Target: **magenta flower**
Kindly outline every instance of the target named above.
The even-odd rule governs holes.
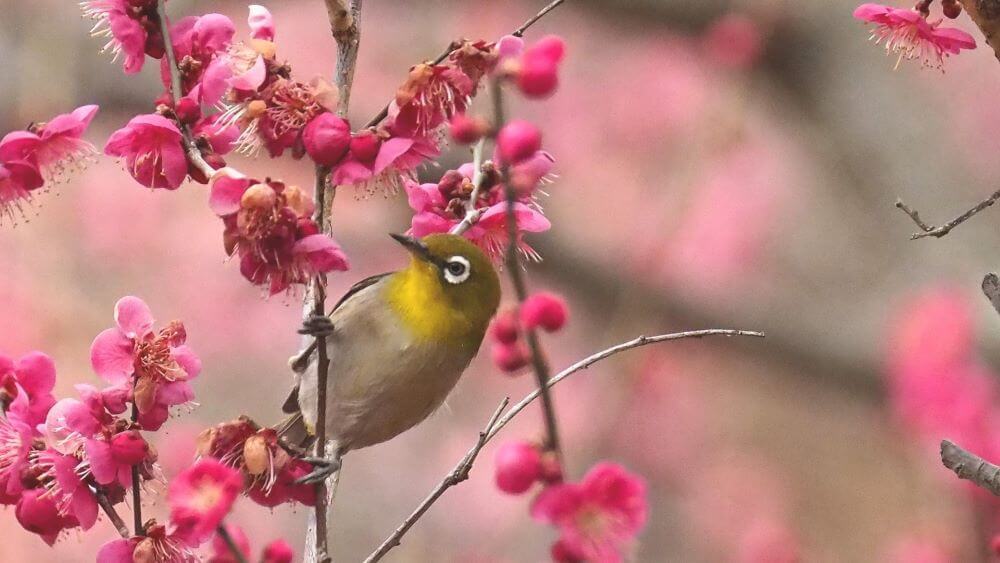
[[[62,513],[57,506],[56,499],[44,489],[38,488],[24,491],[17,503],[15,510],[15,515],[19,523],[25,530],[38,535],[50,546],[54,544],[62,530],[75,527],[77,523],[73,517]]]
[[[0,504],[12,505],[17,503],[23,490],[22,477],[28,465],[28,458],[33,439],[31,427],[11,415],[0,417]]]
[[[25,206],[30,206],[32,199],[31,192],[40,188],[45,184],[41,174],[35,165],[27,161],[19,160],[17,161],[0,162],[0,224],[6,218],[16,223],[17,215],[23,216]]]
[[[174,478],[169,487],[167,498],[170,508],[170,518],[177,531],[177,536],[189,539],[191,543],[202,543],[212,536],[230,510],[233,504],[243,487],[243,478],[238,471],[214,459],[206,458],[200,460]]]
[[[113,385],[124,385],[130,387],[139,415],[139,422],[145,430],[156,430],[167,420],[169,407],[190,402],[194,396],[188,381],[199,374],[201,367],[199,359],[185,343],[186,333],[182,323],[174,320],[158,332],[153,331],[153,318],[147,305],[140,298],[128,296],[119,300],[115,307],[116,327],[104,331],[95,338],[91,348],[91,364],[96,373]]]
[[[50,448],[42,450],[33,450],[29,455],[31,470],[45,491],[45,495],[52,499],[58,512],[62,517],[70,519],[84,530],[88,530],[96,522],[98,509],[97,499],[83,478],[88,474],[80,465],[80,461],[74,456],[64,454]]]
[[[345,120],[332,113],[326,112],[314,118],[305,128],[303,132],[303,142],[305,150],[315,162],[324,166],[332,166],[338,163],[349,151],[351,143],[351,133],[350,124]]]
[[[558,86],[558,76],[559,66],[565,56],[565,42],[558,36],[551,35],[542,38],[532,46],[526,49],[521,57],[520,65],[516,73],[516,85],[527,98],[544,98],[553,94]]]
[[[272,14],[266,7],[253,4],[248,6],[249,11],[248,20],[248,25],[251,30],[251,38],[268,41],[274,41],[275,35],[275,25]]]
[[[542,457],[539,447],[535,444],[525,441],[515,441],[505,443],[497,450],[494,463],[495,467],[495,483],[500,490],[509,494],[522,494],[531,488],[542,476]]]
[[[88,0],[80,3],[85,16],[97,21],[91,31],[92,36],[108,39],[101,52],[111,52],[115,60],[123,56],[123,69],[126,74],[134,74],[141,71],[147,54],[154,58],[161,58],[164,53],[163,40],[156,11],[156,0]]]
[[[149,114],[133,117],[126,126],[112,134],[105,147],[105,154],[124,158],[128,171],[139,184],[152,188],[163,188],[171,190],[178,188],[187,176],[188,165],[182,142],[182,135],[175,123],[158,114]]]
[[[262,556],[263,563],[292,563],[294,556],[294,552],[291,546],[283,539],[279,539],[273,541],[266,546]]]
[[[205,103],[212,104],[218,101],[219,91],[219,79],[225,80],[225,55],[231,44],[235,31],[235,25],[228,17],[217,13],[210,13],[200,16],[191,16],[183,18],[172,25],[170,33],[177,61],[181,61],[186,59],[194,63],[187,66],[182,75],[182,86],[185,94],[191,93],[199,84],[208,90],[200,95]],[[161,61],[161,79],[165,87],[169,89],[171,83],[169,62],[164,57]]]
[[[104,544],[97,553],[97,563],[198,563],[202,560],[195,552],[196,545],[189,544],[184,538],[178,537],[176,533],[168,533],[166,527],[155,522],[146,526],[146,535],[142,537],[134,537],[127,539],[115,539]]]
[[[0,386],[3,400],[7,403],[8,415],[31,427],[44,421],[49,410],[56,402],[52,393],[56,379],[55,365],[51,358],[41,352],[32,352],[15,361],[5,356],[0,355]]]
[[[897,55],[896,69],[904,58],[908,60],[919,58],[924,66],[942,68],[945,57],[959,54],[962,49],[973,49],[977,46],[974,38],[963,31],[954,28],[940,27],[942,20],[928,22],[925,15],[914,9],[899,9],[872,3],[867,3],[859,6],[854,12],[855,18],[875,25],[870,38],[877,44],[884,43],[887,53]]]
[[[21,160],[33,163],[42,173],[46,180],[56,182],[64,180],[70,171],[82,170],[97,153],[93,145],[81,138],[99,109],[97,105],[88,105],[77,108],[71,113],[58,115],[45,123],[35,124],[26,131],[15,131],[8,134],[0,141],[0,162]]]
[[[520,313],[521,323],[528,329],[541,328],[548,332],[556,332],[565,325],[568,315],[568,308],[564,299],[557,295],[547,292],[540,292],[530,296],[521,306]]]
[[[397,193],[400,187],[412,179],[416,168],[426,161],[435,157],[440,153],[435,143],[425,138],[401,136],[383,130],[383,132],[364,131],[357,133],[351,141],[350,151],[331,172],[331,183],[338,185],[354,185],[363,198],[381,192],[390,195]]]
[[[623,561],[625,552],[645,523],[648,511],[645,482],[615,463],[603,462],[596,465],[577,483],[554,484],[541,492],[532,504],[531,511],[533,518],[556,526],[560,531],[560,537],[553,549],[576,560],[610,563]]]
[[[255,285],[266,286],[270,295],[281,293],[296,284],[308,284],[316,274],[337,270],[342,271],[349,269],[347,257],[333,239],[319,232],[319,228],[311,218],[314,204],[309,196],[299,188],[274,181],[263,183],[244,177],[221,176],[212,183],[210,206],[225,223],[224,242],[228,255],[239,255],[241,274]]]
[[[410,207],[415,213],[411,221],[410,233],[419,237],[434,233],[448,232],[465,217],[465,204],[472,193],[472,165],[465,165],[458,170],[445,173],[437,184],[420,184],[407,180],[404,185]],[[516,188],[519,194],[514,206],[518,229],[518,248],[527,257],[537,259],[538,255],[523,239],[524,233],[544,232],[550,228],[551,224],[541,211],[531,192],[538,180],[548,173],[548,166],[539,166],[540,162],[551,163],[551,157],[544,153],[537,153],[536,157],[512,168],[510,173],[512,185],[519,186],[528,181],[520,178],[536,178],[527,190]],[[506,200],[502,184],[495,183],[482,191],[475,207],[480,213],[479,218],[465,234],[495,260],[501,260],[508,241],[506,221]]]
[[[85,446],[86,458],[89,463],[91,472],[96,482],[103,485],[119,484],[123,489],[131,486],[131,467],[152,461],[150,457],[150,447],[137,430],[127,430],[108,436],[102,436],[87,440]]]

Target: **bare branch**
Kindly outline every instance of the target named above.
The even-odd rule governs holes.
[[[473,188],[465,208],[465,214],[462,220],[451,229],[450,234],[460,235],[467,231],[479,218],[482,214],[483,210],[475,208],[478,200],[481,188],[485,178],[482,168],[483,164],[483,155],[486,137],[484,137],[477,142],[473,149],[473,176],[472,180]]]
[[[983,459],[948,440],[941,440],[941,459],[944,466],[951,470],[961,479],[968,480],[994,494],[1000,497],[1000,467]]]
[[[128,539],[132,536],[127,526],[124,521],[115,509],[108,498],[105,490],[95,483],[90,483],[94,488],[96,497],[98,504],[109,518],[122,538]]]
[[[400,545],[402,538],[407,532],[448,489],[466,480],[477,457],[486,444],[495,437],[503,427],[532,402],[540,396],[541,391],[537,388],[508,410],[503,416],[498,416],[508,403],[506,398],[491,418],[485,429],[481,432],[472,448],[391,535],[370,555],[365,559],[365,563],[374,563],[380,560],[393,548]],[[606,349],[585,358],[568,367],[550,379],[547,385],[548,389],[577,372],[585,369],[598,362],[623,351],[655,343],[691,338],[701,338],[711,336],[743,336],[764,338],[764,333],[753,331],[722,329],[709,329],[657,335],[650,337],[642,336]]]
[[[219,525],[216,531],[218,535],[222,538],[233,558],[238,563],[247,563],[246,557],[224,525]]]
[[[509,398],[505,398],[497,408],[484,429],[480,432],[477,442],[454,468],[386,540],[370,555],[365,559],[365,563],[373,563],[379,561],[389,551],[400,544],[402,537],[446,490],[468,479],[473,464],[494,430],[502,412],[509,403]]]
[[[555,0],[543,8],[510,34],[520,37],[533,25],[543,17],[563,3],[566,0]],[[442,62],[456,49],[461,46],[461,42],[457,41],[453,41],[440,55],[431,62],[432,65],[436,65]],[[365,128],[375,127],[388,116],[389,105],[388,104],[365,125]]]
[[[923,232],[911,234],[912,240],[928,237],[933,237],[940,238],[946,235],[956,227],[980,212],[994,205],[1000,198],[1000,189],[985,199],[952,220],[939,227],[927,224],[920,217],[918,212],[909,206],[900,199],[897,199],[895,206],[905,212]]]

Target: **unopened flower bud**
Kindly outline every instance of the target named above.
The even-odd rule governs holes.
[[[520,320],[527,329],[541,328],[548,332],[555,332],[564,326],[568,316],[568,311],[565,301],[560,297],[554,294],[546,292],[542,292],[531,296],[522,304],[520,311]]]
[[[138,431],[134,430],[129,430],[117,434],[112,437],[110,444],[112,457],[117,461],[126,465],[137,465],[145,460],[149,451],[149,445]]]
[[[497,451],[495,458],[495,483],[500,490],[509,494],[521,494],[529,490],[532,486],[542,476],[542,456],[537,446],[525,441],[517,441],[504,443]]]
[[[189,97],[184,97],[177,103],[174,110],[177,117],[182,123],[191,124],[197,121],[201,116],[201,109],[199,103],[195,100]]]
[[[519,335],[519,331],[517,314],[515,310],[509,310],[501,312],[497,315],[490,327],[490,334],[496,341],[502,344],[512,344],[518,340]]]
[[[339,162],[347,153],[351,146],[351,134],[349,122],[329,112],[325,112],[312,119],[303,131],[303,141],[306,151],[315,162],[324,166],[332,166]]]
[[[497,145],[500,156],[506,163],[516,164],[533,156],[541,148],[541,135],[538,129],[531,123],[523,120],[515,120],[510,122],[501,129],[497,138]]]
[[[529,360],[527,350],[518,342],[511,344],[503,344],[499,343],[494,345],[491,351],[492,358],[497,367],[508,374],[512,374],[527,366]]]
[[[294,557],[294,552],[290,545],[283,539],[279,539],[273,541],[265,547],[262,557],[263,563],[291,563]]]
[[[962,13],[962,5],[956,0],[942,0],[942,4],[943,14],[950,19],[955,19]]]
[[[457,142],[461,144],[471,144],[476,142],[486,134],[489,128],[488,122],[478,117],[471,117],[463,113],[454,115],[450,122],[449,131],[452,138]]]

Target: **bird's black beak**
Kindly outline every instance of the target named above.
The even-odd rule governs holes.
[[[431,256],[428,248],[421,241],[411,236],[393,233],[389,235],[416,257],[426,261],[431,261]]]

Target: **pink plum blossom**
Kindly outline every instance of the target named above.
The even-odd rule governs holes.
[[[54,544],[62,530],[74,527],[78,524],[74,518],[61,512],[57,505],[57,499],[44,489],[36,488],[24,492],[18,501],[15,510],[15,516],[19,524],[26,530],[38,535],[50,546]]]
[[[15,361],[0,354],[0,386],[3,400],[6,404],[8,415],[31,427],[43,422],[49,409],[56,403],[52,393],[56,380],[56,372],[54,363],[51,358],[41,352],[32,352]]]
[[[152,188],[163,188],[171,190],[178,188],[187,176],[188,165],[182,142],[182,135],[175,123],[158,114],[147,114],[133,117],[126,126],[112,134],[105,147],[105,154],[124,158],[127,169],[136,181],[145,186]]]
[[[329,112],[325,112],[314,118],[306,127],[303,132],[303,141],[305,150],[316,163],[325,166],[333,166],[343,158],[351,147],[351,133],[350,124],[345,120]]]
[[[139,298],[130,296],[120,299],[115,307],[116,327],[104,331],[96,337],[91,347],[91,364],[96,373],[113,385],[123,385],[130,388],[139,414],[139,422],[145,430],[156,430],[167,420],[169,407],[189,402],[193,399],[193,392],[188,381],[198,375],[201,369],[200,360],[185,343],[186,333],[182,323],[174,320],[158,332],[154,332],[152,315],[147,305]]]
[[[16,222],[17,215],[25,215],[25,207],[30,206],[32,199],[32,192],[40,188],[45,184],[41,174],[35,165],[29,162],[21,160],[0,162],[0,223],[5,218]]]
[[[929,23],[925,15],[914,9],[902,9],[871,3],[867,3],[859,6],[854,12],[854,17],[865,22],[875,24],[870,37],[877,44],[883,43],[888,54],[898,54],[896,65],[897,69],[902,60],[919,58],[924,66],[941,68],[946,57],[959,54],[962,49],[973,49],[977,46],[974,38],[966,32],[954,28],[940,27],[941,19]]]
[[[194,550],[198,545],[192,545],[185,538],[179,537],[175,532],[168,532],[167,528],[163,525],[154,522],[146,527],[145,536],[125,539],[115,539],[104,544],[97,553],[97,563],[197,563],[201,561]]]
[[[506,124],[499,132],[497,136],[497,152],[504,163],[517,164],[535,155],[541,149],[541,134],[537,127],[528,121],[520,120],[515,120]]]
[[[252,283],[266,287],[270,295],[281,293],[294,285],[309,283],[316,274],[337,270],[344,271],[349,268],[347,257],[336,243],[328,235],[319,233],[319,228],[311,218],[314,204],[310,197],[300,188],[272,180],[264,183],[248,178],[222,175],[211,184],[210,206],[225,223],[224,242],[228,255],[239,255],[241,273]]]
[[[557,526],[561,534],[554,550],[576,559],[606,563],[623,561],[630,544],[645,524],[648,512],[645,482],[639,477],[629,473],[619,465],[602,461],[590,469],[580,482],[551,485],[541,492],[532,504],[531,513],[534,519]]]
[[[522,494],[531,488],[542,476],[542,456],[539,445],[524,441],[514,441],[505,443],[497,450],[494,461],[495,469],[495,483],[500,490],[509,494]]]
[[[65,518],[71,519],[76,525],[87,531],[96,522],[98,510],[97,500],[84,479],[86,472],[79,469],[79,461],[75,456],[67,455],[50,448],[42,450],[33,450],[30,454],[31,470],[37,475],[36,479],[44,489],[47,496],[52,499],[59,514]]]
[[[556,332],[565,325],[568,315],[568,310],[565,300],[558,295],[548,292],[540,292],[529,296],[520,307],[520,316],[523,326],[530,330],[541,328],[548,332]]]
[[[80,3],[85,16],[97,22],[90,33],[94,36],[108,39],[102,52],[111,52],[116,60],[120,57],[124,58],[123,67],[125,74],[134,74],[141,71],[147,54],[154,58],[162,58],[164,53],[163,39],[156,10],[157,0],[88,0]]]
[[[279,539],[273,541],[266,546],[262,555],[262,559],[263,563],[291,563],[294,557],[294,552],[291,546],[284,539]]]
[[[96,105],[82,106],[67,114],[58,115],[47,122],[34,124],[27,130],[8,133],[0,142],[0,162],[23,160],[31,163],[39,169],[47,181],[63,181],[69,171],[82,169],[98,153],[93,145],[81,138],[99,109]]]
[[[205,458],[198,461],[171,481],[166,499],[170,506],[170,520],[177,530],[178,536],[189,539],[193,543],[200,543],[210,538],[226,516],[243,487],[243,479],[239,472],[215,459]]]
[[[23,490],[22,477],[25,470],[28,466],[29,454],[33,439],[31,427],[10,414],[5,417],[0,417],[0,504],[9,505],[17,503]]]
[[[275,25],[273,17],[269,10],[265,6],[252,4],[248,6],[249,12],[247,23],[251,30],[251,38],[269,41],[274,41],[275,35]]]
[[[553,94],[558,86],[558,76],[559,66],[565,55],[565,45],[563,39],[557,36],[550,35],[542,38],[525,50],[521,56],[520,64],[516,72],[516,84],[520,91],[528,98],[544,98]]]

